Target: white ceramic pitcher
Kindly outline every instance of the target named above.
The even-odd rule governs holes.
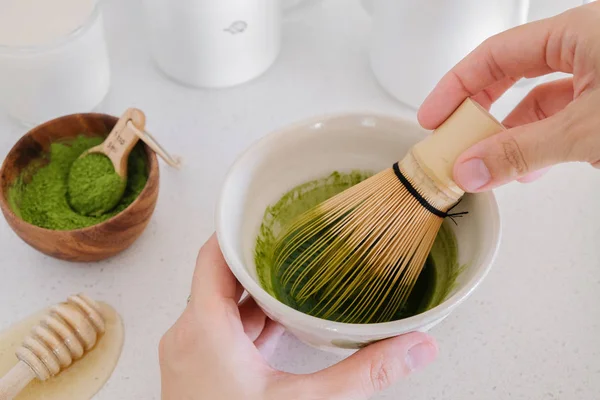
[[[364,7],[373,16],[372,34],[369,53],[371,67],[381,86],[395,98],[414,109],[418,108],[441,77],[459,61],[487,38],[495,34],[527,22],[531,0],[361,0]]]
[[[198,87],[229,87],[254,79],[268,70],[275,61],[280,51],[281,33],[282,3],[278,0],[142,0],[150,48],[153,58],[161,69],[170,77],[185,84]]]

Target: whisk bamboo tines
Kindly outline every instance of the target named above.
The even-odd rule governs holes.
[[[44,381],[58,374],[84,355],[94,347],[98,339],[105,331],[105,321],[97,304],[84,294],[69,296],[66,302],[53,306],[50,311],[40,323],[32,329],[31,334],[25,338],[22,344],[16,351],[16,355],[19,361],[5,376],[0,379],[0,400],[11,400],[18,394],[35,378]]]
[[[286,289],[288,304],[304,312],[321,318],[350,323],[373,323],[389,321],[403,309],[421,272],[444,218],[458,216],[448,212],[460,201],[465,192],[453,181],[453,165],[461,152],[483,139],[501,131],[505,128],[484,109],[472,100],[467,98],[446,121],[424,140],[416,144],[401,161],[322,203],[297,218],[280,237],[274,251],[273,278]]]

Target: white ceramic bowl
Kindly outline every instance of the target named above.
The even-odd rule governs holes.
[[[500,240],[501,230],[499,211],[493,193],[467,194],[456,210],[468,210],[469,214],[458,221],[458,227],[446,221],[455,233],[459,254],[459,264],[466,266],[457,279],[454,288],[438,306],[412,317],[387,323],[371,324],[349,324],[332,322],[304,314],[280,302],[261,287],[258,281],[253,255],[255,242],[266,208],[278,201],[284,193],[302,183],[329,175],[333,170],[348,171],[354,169],[383,170],[403,157],[412,145],[423,138],[426,132],[413,122],[385,116],[354,114],[345,114],[323,117],[298,123],[268,135],[252,146],[237,159],[227,174],[217,206],[216,217],[217,234],[225,259],[236,277],[269,317],[279,322],[302,341],[317,348],[339,353],[347,353],[374,341],[417,330],[426,331],[443,320],[472,293],[489,271],[494,260]]]

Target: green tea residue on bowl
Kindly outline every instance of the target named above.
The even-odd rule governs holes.
[[[298,186],[283,195],[277,202],[266,209],[256,242],[254,256],[257,273],[260,283],[265,290],[280,301],[302,312],[308,311],[294,303],[276,278],[273,269],[273,255],[276,242],[285,228],[293,219],[314,206],[370,177],[373,173],[362,171],[353,171],[349,173],[335,172],[326,177],[308,182]],[[459,273],[457,244],[454,234],[449,227],[443,224],[434,243],[425,265],[406,304],[401,310],[397,310],[392,320],[397,320],[421,313],[436,306],[442,302],[452,290],[456,279]]]
[[[54,230],[70,230],[82,228],[94,225],[109,219],[127,208],[139,195],[145,187],[148,176],[147,158],[143,147],[138,143],[130,154],[128,161],[128,181],[123,196],[114,209],[104,214],[97,216],[84,216],[73,210],[69,204],[67,189],[67,181],[71,165],[84,151],[103,142],[104,138],[80,136],[76,138],[51,144],[49,153],[29,165],[9,189],[7,199],[11,208],[14,213],[28,223],[44,228]]]

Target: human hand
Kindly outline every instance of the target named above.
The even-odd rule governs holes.
[[[174,325],[161,339],[159,351],[162,387],[162,400],[235,400],[239,399],[250,400],[340,399],[349,400],[367,399],[375,393],[387,387],[402,377],[430,363],[437,355],[437,346],[434,340],[424,333],[413,333],[379,342],[362,349],[339,363],[316,373],[305,375],[296,375],[278,371],[270,367],[265,360],[275,350],[277,341],[283,332],[283,328],[265,316],[252,299],[237,305],[243,290],[225,263],[214,235],[200,250],[193,279],[191,297],[187,307]]]
[[[512,181],[529,182],[539,177],[553,164],[576,161],[589,163],[596,168],[600,168],[600,2],[596,1],[570,10],[555,17],[523,25],[491,37],[467,56],[445,75],[423,103],[418,113],[419,122],[424,128],[434,129],[450,115],[466,97],[471,97],[487,109],[519,79],[537,77],[553,72],[571,73],[572,77],[543,84],[533,89],[503,121],[506,131],[481,141],[463,153],[454,166],[455,182],[467,192],[485,191]]]

